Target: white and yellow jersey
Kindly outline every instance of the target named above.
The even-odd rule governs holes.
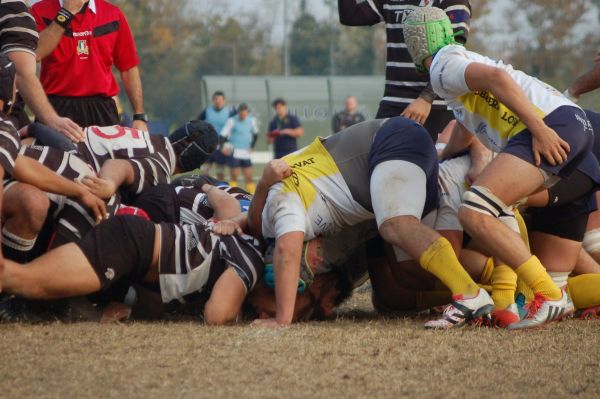
[[[514,112],[502,103],[490,91],[473,92],[469,89],[465,80],[465,71],[468,65],[475,62],[502,69],[508,73],[521,88],[535,108],[539,115],[543,118],[561,106],[577,106],[553,87],[508,65],[470,51],[459,45],[450,45],[441,49],[434,58],[430,68],[430,77],[433,89],[439,96],[446,100],[456,119],[472,132],[489,148],[493,151],[500,152],[506,145],[509,139],[527,128]]]
[[[317,138],[310,145],[282,158],[293,170],[292,175],[281,182],[273,185],[270,189],[262,216],[262,223],[263,235],[268,238],[277,238],[287,233],[301,231],[305,233],[305,240],[309,240],[319,235],[330,236],[335,234],[345,227],[356,224],[374,217],[375,216],[353,199],[349,188],[342,176],[334,160],[322,144],[321,139]]]

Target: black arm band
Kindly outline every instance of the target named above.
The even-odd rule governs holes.
[[[74,15],[66,9],[64,7],[59,10],[59,11],[57,15],[54,20],[59,26],[66,30],[70,25],[74,17]]]

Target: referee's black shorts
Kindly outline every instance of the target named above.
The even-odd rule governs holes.
[[[120,124],[118,112],[116,104],[113,98],[104,96],[70,97],[50,95],[48,98],[53,107],[60,116],[69,118],[82,127],[94,126],[110,126]]]

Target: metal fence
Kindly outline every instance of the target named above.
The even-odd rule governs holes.
[[[325,136],[331,134],[331,119],[334,114],[343,109],[343,103],[345,98],[350,95],[356,96],[359,106],[359,110],[369,119],[374,118],[384,87],[384,76],[295,76],[289,77],[275,76],[206,76],[202,80],[201,99],[203,108],[210,104],[212,93],[219,90],[224,92],[230,104],[237,105],[243,102],[249,105],[254,115],[259,121],[261,132],[256,149],[261,150],[267,149],[265,137],[269,122],[275,114],[271,106],[272,101],[276,98],[281,97],[285,99],[291,112],[299,118],[305,129],[305,135],[300,140],[299,145],[306,145],[317,136]]]

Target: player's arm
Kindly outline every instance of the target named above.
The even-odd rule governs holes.
[[[382,13],[382,0],[369,0],[365,1],[351,0],[338,0],[338,11],[340,23],[347,26],[370,26],[378,23],[383,20]]]
[[[469,184],[472,184],[479,176],[485,167],[489,164],[492,159],[493,153],[488,148],[484,146],[481,142],[476,136],[472,135],[472,139],[469,146],[469,151],[471,159],[471,166],[467,174],[466,179]]]
[[[600,87],[600,51],[596,58],[596,62],[594,66],[591,70],[577,78],[571,85],[568,89],[568,93],[570,97],[577,101],[580,95],[581,95],[594,90]]]
[[[273,327],[288,325],[292,323],[300,270],[300,264],[304,239],[304,233],[300,231],[286,233],[277,238],[273,258],[273,264],[275,275],[276,319],[257,319],[252,324],[258,326]]]
[[[532,149],[536,166],[540,165],[542,155],[551,166],[565,162],[569,149],[569,144],[560,138],[557,133],[546,125],[543,120],[520,87],[507,72],[502,69],[474,62],[465,67],[465,82],[471,91],[491,91],[497,99],[513,111],[528,128],[533,137]]]
[[[38,188],[43,191],[63,195],[76,200],[93,211],[97,221],[103,220],[106,215],[106,210],[105,203],[99,198],[85,188],[84,186],[58,175],[37,161],[24,155],[18,155],[16,159],[13,175],[18,181],[30,184]]]
[[[43,59],[53,52],[62,38],[67,27],[74,16],[75,15],[80,12],[85,3],[85,0],[65,0],[63,7],[55,18],[48,26],[43,29],[40,29],[38,46],[36,52],[36,56],[38,61]],[[35,15],[35,7],[33,10],[39,29],[41,17]],[[62,21],[60,23],[56,21]]]
[[[240,214],[241,210],[239,202],[231,195],[215,186],[209,184],[204,184],[201,189],[206,193],[209,206],[214,210],[214,218],[221,220],[230,219]]]
[[[99,173],[99,177],[91,176],[86,176],[81,182],[88,187],[90,191],[101,198],[108,199],[122,186],[129,186],[133,184],[135,180],[135,170],[132,164],[128,160],[114,159],[109,159],[104,162]]]
[[[457,121],[454,126],[452,133],[449,139],[447,144],[441,152],[440,157],[439,155],[440,160],[445,160],[464,151],[470,147],[471,143],[475,140],[475,136],[459,122]]]
[[[280,131],[281,134],[296,138],[302,137],[304,133],[304,129],[303,128],[298,121],[296,121],[293,127],[287,128]]]
[[[222,325],[235,322],[240,312],[244,300],[246,296],[246,287],[236,272],[232,267],[228,267],[223,274],[221,274],[213,286],[210,297],[204,308],[204,322],[210,325]]]
[[[292,171],[289,165],[282,160],[277,159],[269,162],[263,171],[263,174],[257,185],[253,198],[248,211],[248,228],[251,235],[258,238],[262,238],[262,215],[266,202],[269,190],[272,185],[291,175]]]
[[[256,118],[253,118],[252,121],[252,132],[251,130],[252,135],[252,139],[250,145],[251,150],[254,150],[258,137],[259,130],[258,123]]]

